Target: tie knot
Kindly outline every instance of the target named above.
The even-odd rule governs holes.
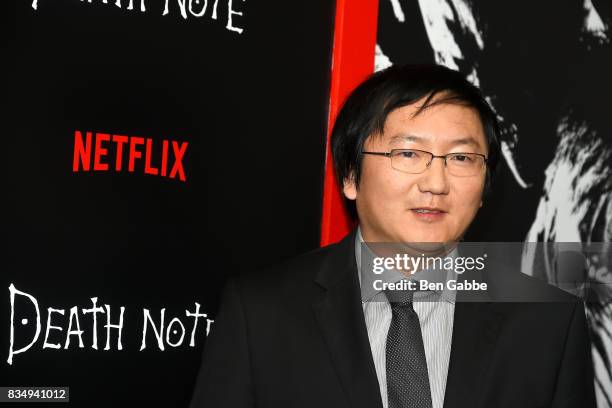
[[[414,291],[406,290],[386,290],[385,294],[390,304],[392,309],[395,309],[401,307],[408,307],[412,308],[413,297],[414,295]]]

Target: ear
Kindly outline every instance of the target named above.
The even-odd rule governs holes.
[[[357,196],[357,189],[354,176],[354,172],[353,174],[352,172],[349,178],[345,178],[343,184],[343,192],[346,198],[350,200],[355,200]]]
[[[483,201],[481,199],[479,206],[480,209],[483,205]]]

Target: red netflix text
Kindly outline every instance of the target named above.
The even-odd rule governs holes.
[[[74,136],[73,172],[86,171],[107,171],[111,168],[118,173],[126,168],[128,172],[142,172],[146,174],[179,179],[185,183],[186,178],[183,161],[189,142],[180,142],[172,140],[165,140],[159,141],[148,138],[139,137],[87,131],[84,138],[81,131],[76,130]],[[109,148],[115,152],[109,154]]]

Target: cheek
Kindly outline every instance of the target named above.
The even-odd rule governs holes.
[[[394,170],[385,166],[371,166],[368,168],[364,168],[362,181],[364,181],[362,199],[374,204],[383,211],[389,210],[401,203],[401,197],[405,196],[409,188],[408,181],[399,176]]]
[[[471,180],[469,183],[464,181],[459,180],[459,182],[455,183],[455,205],[461,209],[464,214],[471,213],[476,213],[480,207],[484,190],[484,178],[480,180]]]
[[[362,170],[360,184],[357,194],[357,202],[360,207],[372,214],[376,213],[380,217],[390,214],[398,205],[398,197],[403,197],[402,190],[406,186],[398,179],[397,175],[393,174],[393,170],[387,169],[384,165],[390,163],[370,163],[364,163]]]

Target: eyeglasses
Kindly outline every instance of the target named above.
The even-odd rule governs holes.
[[[399,171],[412,174],[418,174],[424,172],[430,165],[434,158],[439,158],[444,159],[445,165],[451,175],[461,177],[474,176],[479,174],[487,162],[486,156],[478,153],[468,153],[458,152],[439,156],[427,151],[412,149],[394,149],[389,152],[375,152],[363,151],[362,154],[375,155],[389,157],[391,161],[392,168]]]

